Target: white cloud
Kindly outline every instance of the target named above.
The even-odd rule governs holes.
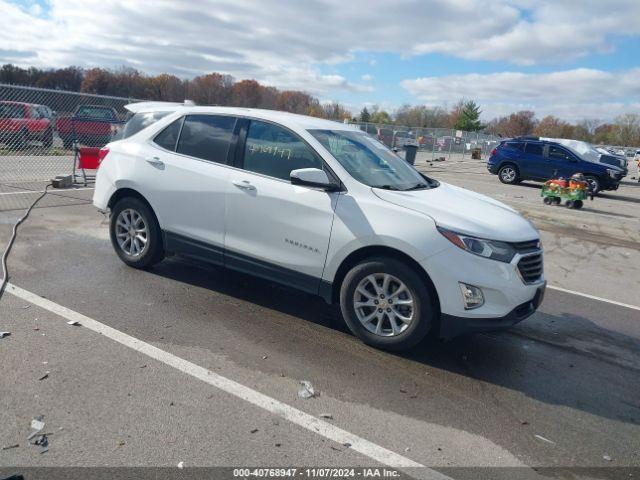
[[[453,103],[461,98],[475,99],[482,107],[486,118],[525,109],[534,110],[540,116],[551,114],[570,120],[589,118],[610,119],[621,113],[628,111],[640,112],[640,67],[621,72],[609,72],[591,69],[578,69],[536,74],[531,74],[516,72],[505,72],[490,74],[472,74],[422,78],[403,80],[401,86],[427,104]]]
[[[230,73],[241,78],[251,77],[285,84],[301,70],[310,73],[299,78],[312,83],[295,85],[300,88],[319,89],[331,88],[368,91],[365,87],[331,79],[319,73],[319,66],[353,60],[358,52],[389,52],[407,56],[436,52],[470,59],[501,60],[522,64],[564,60],[612,48],[609,42],[612,35],[640,35],[640,1],[634,0],[583,1],[578,5],[572,0],[545,0],[533,2],[510,0],[404,0],[390,3],[383,0],[316,0],[312,1],[206,0],[187,2],[164,0],[50,0],[45,14],[18,7],[7,0],[0,0],[0,44],[5,51],[22,52],[23,64],[46,66],[81,65],[117,66],[125,64],[153,73],[166,71],[186,76],[214,70]],[[0,55],[0,61],[15,60]],[[25,52],[36,52],[26,59]]]
[[[369,82],[373,80],[373,76],[370,74],[365,74],[361,76],[361,80],[365,82]]]

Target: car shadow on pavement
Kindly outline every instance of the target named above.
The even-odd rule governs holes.
[[[539,311],[524,322],[506,331],[465,336],[446,342],[427,341],[401,356],[408,359],[501,387],[520,392],[528,397],[548,404],[562,406],[621,422],[640,425],[640,384],[636,381],[640,374],[640,339],[601,327],[587,318],[569,313],[555,315]]]
[[[410,377],[415,370],[421,373],[410,379],[425,397],[432,394],[433,382],[425,382],[424,368],[415,368],[420,364],[470,379],[519,392],[530,398],[547,404],[563,406],[625,423],[640,425],[640,384],[636,381],[640,375],[640,340],[602,327],[584,317],[570,313],[554,314],[538,312],[509,331],[466,336],[447,341],[428,338],[408,352],[396,353],[369,351],[354,337],[327,335],[326,341],[316,339],[313,345],[298,345],[296,341],[286,347],[292,356],[303,355],[309,360],[325,364],[330,355],[349,355],[358,349],[357,358],[370,357],[367,368],[377,372],[371,383],[379,382],[379,377],[391,364],[400,365]],[[285,314],[338,332],[350,334],[336,306],[327,305],[321,298],[220,267],[200,267],[185,259],[171,259],[155,267],[151,272],[160,276],[215,292],[247,303],[250,309],[257,306]],[[229,328],[248,330],[253,335],[259,335],[254,324],[233,321]],[[419,415],[401,402],[396,407],[385,406],[405,415]],[[367,375],[370,370],[364,370],[357,375]],[[447,376],[446,384],[456,377]],[[281,341],[286,343],[286,329]]]

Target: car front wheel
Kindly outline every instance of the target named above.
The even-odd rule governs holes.
[[[415,345],[425,337],[433,324],[437,314],[432,295],[422,278],[411,268],[405,264],[392,258],[377,258],[367,260],[355,266],[347,273],[341,286],[340,299],[341,311],[346,322],[351,331],[364,342],[377,348],[395,351],[405,350]]]
[[[110,235],[112,244],[117,254],[124,263],[135,268],[147,268],[162,260],[164,256],[161,231],[154,213],[146,203],[136,197],[126,197],[119,200],[111,211],[110,226]]]
[[[586,174],[585,179],[589,185],[591,193],[596,194],[600,191],[600,182],[598,178],[598,177],[591,175],[587,175]]]

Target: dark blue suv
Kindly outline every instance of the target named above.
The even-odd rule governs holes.
[[[507,184],[515,184],[523,180],[545,181],[554,178],[563,177],[569,179],[574,173],[583,173],[594,193],[603,190],[616,190],[621,180],[624,176],[624,170],[616,166],[587,161],[568,148],[558,143],[548,140],[542,140],[536,137],[520,137],[502,141],[491,153],[487,165],[488,170],[493,174],[497,174],[501,182]]]

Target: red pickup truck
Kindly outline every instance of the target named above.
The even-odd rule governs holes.
[[[96,105],[79,105],[76,109],[72,117],[62,117],[57,120],[57,129],[65,148],[70,148],[74,141],[87,146],[101,147],[108,143],[116,132],[117,133],[125,122],[119,120],[116,110],[111,107]]]
[[[43,114],[38,105],[20,102],[6,101],[0,101],[0,143],[4,143],[11,148],[20,149],[25,149],[29,141],[36,140],[42,142],[44,147],[51,147],[53,142],[53,137],[54,125],[51,118],[48,118]]]

